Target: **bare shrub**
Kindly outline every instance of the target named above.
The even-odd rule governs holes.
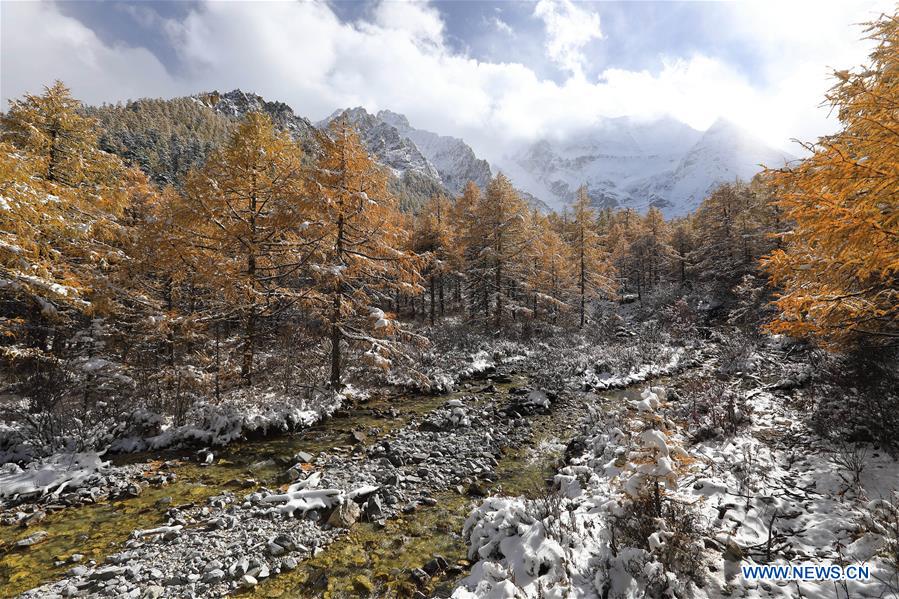
[[[693,430],[693,442],[698,442],[724,435],[733,435],[750,419],[750,407],[739,392],[723,381],[707,378],[701,379],[690,379],[681,386],[680,391],[683,401],[679,402],[679,415],[687,419]]]
[[[895,490],[888,497],[872,502],[870,509],[866,512],[863,524],[864,529],[883,536],[886,542],[884,550],[884,555],[899,576],[899,490]]]
[[[697,335],[699,322],[699,317],[697,313],[688,303],[685,298],[680,297],[672,304],[665,306],[660,312],[659,320],[667,329],[673,338],[679,340],[683,340],[693,338]]]
[[[813,428],[824,437],[851,443],[872,443],[880,445],[895,454],[899,453],[899,371],[897,364],[899,357],[895,352],[883,352],[877,353],[859,351],[846,356],[818,356],[814,365],[815,377],[808,394],[813,411],[811,420]]]
[[[754,370],[755,366],[753,363],[752,358],[755,351],[755,342],[747,335],[740,333],[735,333],[728,335],[722,335],[718,345],[719,351],[719,371],[723,374],[732,374]]]
[[[532,501],[533,513],[534,518],[543,522],[547,535],[564,546],[565,539],[570,537],[574,530],[573,523],[569,508],[573,510],[574,504],[567,500],[557,489],[546,486],[541,493],[537,493]]]
[[[739,485],[738,489],[741,494],[745,495],[756,491],[760,477],[760,471],[757,454],[756,446],[753,442],[742,447],[742,460],[732,465],[732,471]]]
[[[845,471],[840,474],[846,484],[853,488],[858,489],[861,483],[861,475],[864,469],[868,451],[866,446],[849,443],[840,439],[836,448],[829,458],[831,462]]]
[[[610,520],[610,549],[614,556],[624,547],[633,547],[645,550],[668,571],[686,578],[701,587],[704,583],[705,562],[702,550],[703,529],[695,512],[690,505],[667,498],[651,485],[623,506],[623,515],[613,516]],[[648,581],[647,595],[656,596],[663,594],[668,583],[665,579]],[[642,564],[630,564],[628,573],[638,579],[643,576]]]

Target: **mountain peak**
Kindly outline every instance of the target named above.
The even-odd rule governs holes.
[[[381,120],[393,126],[402,131],[404,131],[412,128],[406,116],[402,114],[396,113],[385,109],[378,112],[376,116]]]
[[[346,117],[358,130],[367,149],[383,163],[391,167],[397,175],[410,171],[424,175],[436,181],[451,194],[460,193],[469,180],[485,188],[492,176],[489,164],[476,156],[471,148],[461,139],[440,135],[413,127],[405,115],[388,110],[381,110],[375,114],[369,113],[362,107],[336,111],[319,126],[342,116]]]
[[[785,154],[769,147],[738,125],[722,117],[703,133],[669,116],[651,120],[641,120],[625,118],[605,119],[565,139],[540,140],[510,158],[504,168],[511,168],[519,185],[559,209],[566,207],[574,198],[575,190],[582,184],[588,184],[590,196],[596,206],[627,207],[644,210],[651,206],[659,206],[667,217],[684,215],[695,209],[715,185],[738,178],[749,181],[765,165],[783,164]]]
[[[335,111],[327,120],[318,124],[321,128],[335,119],[344,118],[355,127],[364,146],[380,162],[390,168],[398,178],[407,173],[415,173],[429,178],[440,184],[442,180],[437,170],[422,153],[417,146],[393,125],[378,116],[371,114],[362,106]]]
[[[233,119],[238,119],[250,112],[263,112],[269,115],[276,127],[289,132],[293,139],[301,142],[306,150],[315,153],[318,149],[315,127],[306,118],[296,115],[291,107],[284,102],[276,101],[268,101],[256,93],[243,91],[239,88],[223,93],[218,91],[204,92],[190,97],[207,106],[217,113]]]
[[[705,132],[705,135],[713,136],[714,135],[729,135],[743,138],[754,139],[753,134],[743,127],[735,122],[725,117],[718,117]]]

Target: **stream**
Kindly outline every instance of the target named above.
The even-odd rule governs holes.
[[[260,486],[276,488],[298,452],[349,454],[358,449],[360,432],[367,447],[413,424],[452,398],[466,396],[482,403],[508,402],[510,390],[527,384],[527,377],[516,376],[504,382],[488,386],[489,381],[470,381],[454,394],[438,396],[377,397],[337,412],[334,417],[296,433],[240,442],[217,451],[213,465],[200,465],[189,451],[158,452],[113,457],[114,464],[143,464],[149,470],[176,472],[177,480],[164,486],[146,488],[136,497],[52,511],[37,527],[0,526],[0,597],[10,597],[63,576],[73,565],[68,559],[75,553],[84,555],[83,564],[121,551],[132,530],[162,525],[169,507],[200,505],[226,490],[243,496]],[[479,499],[455,488],[433,493],[435,505],[408,513],[400,513],[382,523],[361,522],[291,570],[265,579],[251,589],[237,591],[238,596],[286,598],[411,597],[417,591],[445,597],[470,566],[461,532],[466,517]],[[519,446],[504,448],[498,458],[493,481],[485,481],[484,493],[530,496],[541,493],[558,466],[567,440],[574,434],[591,396],[579,393],[556,403],[550,414],[529,416],[529,440]],[[449,565],[424,582],[410,578],[410,573],[438,556]],[[601,392],[599,402],[613,403],[637,397],[641,384],[624,390]],[[15,547],[15,542],[33,533],[36,528],[49,532],[48,540],[24,550]]]

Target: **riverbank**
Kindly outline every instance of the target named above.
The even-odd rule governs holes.
[[[343,534],[338,522],[328,523],[336,507],[358,504],[360,514],[348,517],[369,521],[365,525],[373,536],[396,521],[419,520],[412,514],[455,510],[457,525],[463,521],[472,498],[495,492],[521,492],[525,486],[540,490],[553,472],[539,465],[536,478],[533,465],[554,461],[561,450],[556,437],[543,430],[539,443],[525,450],[544,420],[569,432],[583,412],[583,406],[569,404],[575,395],[564,384],[562,393],[542,387],[550,370],[543,355],[507,352],[479,356],[478,369],[469,374],[484,379],[470,380],[455,394],[357,407],[365,418],[344,420],[342,414],[309,430],[308,439],[267,448],[271,441],[234,445],[238,451],[196,455],[187,463],[157,460],[124,466],[153,466],[176,475],[175,482],[143,491],[145,495],[121,502],[117,509],[139,512],[141,531],[167,526],[153,533],[131,532],[135,522],[115,524],[110,517],[107,538],[90,552],[78,546],[78,538],[65,534],[54,544],[54,536],[29,548],[7,553],[8,571],[28,572],[6,588],[26,589],[49,572],[45,565],[51,558],[62,581],[32,590],[24,596],[86,592],[101,595],[115,591],[161,587],[168,597],[197,592],[223,594],[253,585],[242,577],[249,574],[258,585],[271,576],[274,585],[289,589],[306,574],[282,578],[296,564],[328,558],[316,553]],[[297,509],[298,500],[311,488],[333,491],[330,504],[316,509]],[[293,485],[303,485],[310,473],[322,474],[309,489],[291,488],[284,476],[294,479]],[[409,575],[405,572],[381,584],[409,586]],[[459,533],[444,527],[442,537],[459,546]],[[51,514],[43,524],[66,521],[65,514]],[[463,566],[447,564],[446,573],[457,573]],[[225,573],[206,576],[209,564]],[[535,377],[521,378],[520,369],[537,372]],[[154,563],[152,568],[127,569],[140,563]],[[75,564],[71,556],[89,555]],[[253,548],[240,555],[233,548]],[[287,505],[295,518],[285,519]],[[119,544],[111,540],[121,534]]]

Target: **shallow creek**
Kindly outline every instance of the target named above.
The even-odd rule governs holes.
[[[53,565],[76,553],[84,555],[84,562],[94,559],[100,562],[107,555],[119,551],[133,530],[158,526],[163,522],[168,508],[201,503],[225,490],[237,491],[245,487],[248,494],[257,485],[275,486],[298,451],[316,453],[341,447],[348,451],[351,431],[366,430],[369,441],[403,426],[416,414],[424,414],[447,401],[447,395],[406,398],[378,398],[338,412],[336,416],[297,433],[241,442],[215,452],[215,464],[205,467],[191,460],[193,452],[159,452],[118,456],[112,458],[113,464],[146,463],[149,470],[158,469],[177,473],[177,480],[164,486],[144,488],[139,496],[117,501],[104,500],[98,503],[51,512],[40,524],[26,529],[15,526],[0,526],[0,597],[11,597],[21,592],[62,576],[73,564]],[[15,541],[28,536],[38,529],[49,532],[48,540],[25,550],[13,549]],[[382,413],[392,407],[399,413],[397,418],[385,418]]]
[[[463,525],[472,508],[481,501],[452,491],[435,495],[438,505],[389,520],[383,528],[367,523],[359,524],[349,533],[325,548],[322,553],[304,562],[295,570],[269,579],[241,596],[257,598],[302,599],[312,598],[345,599],[360,597],[414,597],[417,591],[425,591],[426,596],[447,597],[470,564],[467,560],[467,547],[462,536]],[[551,414],[533,416],[531,441],[524,446],[509,449],[500,460],[496,469],[497,481],[486,489],[490,495],[519,496],[533,498],[545,493],[548,479],[554,475],[563,457],[566,442],[574,435],[588,399],[583,396],[555,407]],[[438,555],[459,568],[450,568],[445,574],[433,576],[426,585],[418,586],[409,578],[411,570],[419,568]],[[644,386],[636,385],[627,389],[606,391],[599,394],[601,404],[609,405],[628,400],[637,400]]]
[[[190,452],[139,454],[113,458],[114,463],[143,463],[150,469],[167,469],[177,474],[177,481],[164,486],[145,488],[139,496],[119,501],[110,501],[52,512],[35,528],[0,526],[0,597],[9,597],[62,576],[73,564],[53,565],[77,553],[97,562],[120,549],[133,530],[160,525],[169,507],[203,503],[223,490],[249,493],[256,485],[276,486],[297,452],[352,451],[350,433],[363,430],[367,445],[407,424],[413,417],[427,413],[453,397],[447,396],[382,397],[348,408],[332,418],[298,433],[242,442],[216,452],[214,465],[202,466],[189,459]],[[411,596],[417,587],[410,580],[410,570],[421,567],[438,554],[452,566],[447,575],[432,577],[426,591],[443,596],[467,567],[465,545],[460,533],[474,500],[453,490],[434,495],[438,505],[388,520],[385,526],[362,522],[294,570],[264,581],[244,596],[292,598],[320,597]],[[583,411],[583,397],[556,407],[550,415],[533,417],[531,443],[507,451],[498,462],[496,483],[486,489],[491,494],[531,496],[545,488],[545,480],[554,473],[567,441],[574,433]],[[25,550],[13,549],[15,541],[33,533],[35,529],[49,532],[48,540]],[[605,392],[600,395],[608,404],[635,397],[640,385],[627,390]],[[477,399],[498,402],[512,384],[505,384]],[[476,381],[458,393],[470,395],[485,385]],[[384,417],[389,409],[395,410],[394,416]]]

